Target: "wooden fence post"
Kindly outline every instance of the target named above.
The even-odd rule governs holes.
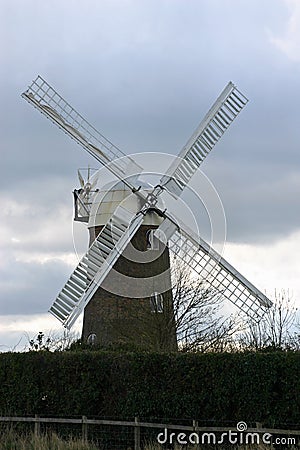
[[[199,439],[199,430],[198,421],[194,420],[193,421],[193,429],[195,433],[197,433]],[[196,445],[196,450],[200,450],[200,446],[198,442]]]
[[[40,435],[40,422],[38,421],[39,417],[36,413],[35,415],[35,419],[36,419],[34,423],[34,434],[35,438],[38,438]]]
[[[88,441],[88,429],[87,418],[86,416],[82,416],[82,441],[83,443],[87,443]]]
[[[138,417],[135,417],[134,437],[134,450],[140,450],[140,427]]]

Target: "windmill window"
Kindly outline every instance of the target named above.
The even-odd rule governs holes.
[[[148,231],[147,229],[146,235],[147,249],[156,250],[158,250],[159,249],[158,240],[154,235],[155,229],[149,229]]]
[[[151,312],[156,313],[163,313],[163,298],[162,294],[158,293],[159,292],[154,292],[150,298],[150,302]]]
[[[87,341],[88,344],[94,346],[92,345],[96,345],[97,341],[97,335],[94,333],[92,333],[88,336]]]

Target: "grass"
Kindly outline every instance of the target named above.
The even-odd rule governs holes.
[[[275,447],[268,445],[246,445],[244,446],[226,447],[227,450],[275,450]],[[172,450],[209,450],[207,449],[214,450],[222,450],[222,447],[217,445],[215,446],[210,447],[204,446],[197,446],[199,447],[192,446],[186,447],[175,445],[174,449]],[[163,447],[158,444],[151,444],[153,445],[149,445],[143,450],[167,450]],[[290,450],[299,450],[300,448],[299,446],[295,447],[296,446],[288,446],[290,447],[286,447]]]
[[[26,436],[19,435],[13,430],[8,430],[7,432],[0,435],[0,450],[100,450],[102,449],[90,443],[84,443],[80,440],[76,439],[62,440],[54,433],[37,437],[33,434]],[[275,450],[274,446],[256,445],[248,445],[250,446],[231,447],[231,450]],[[207,446],[203,447],[201,446],[197,447],[193,446],[189,447],[183,447],[176,445],[173,450],[199,450],[208,450]],[[166,449],[155,442],[146,446],[143,450],[159,450]],[[288,446],[289,450],[299,450],[300,447]],[[217,446],[208,448],[212,449],[221,449]],[[115,447],[109,450],[121,450]],[[126,450],[134,450],[129,448]]]
[[[75,439],[61,440],[54,432],[50,435],[45,435],[37,437],[32,434],[28,436],[23,435],[19,435],[13,431],[9,431],[6,433],[2,433],[0,436],[0,449],[3,450],[99,450],[99,448],[91,444],[84,444],[81,440]]]

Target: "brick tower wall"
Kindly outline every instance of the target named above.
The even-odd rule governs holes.
[[[140,298],[123,297],[107,291],[100,286],[84,310],[84,316],[82,337],[85,342],[91,334],[96,334],[96,343],[104,347],[116,344],[132,344],[142,348],[160,351],[173,351],[177,350],[176,330],[174,318],[172,290],[170,289],[162,293],[163,303],[163,312],[151,312],[151,302],[150,297]],[[139,278],[142,285],[144,279],[165,272],[166,285],[170,287],[170,261],[168,248],[159,243],[158,250],[148,250],[161,256],[154,257],[152,261],[147,263],[140,263],[127,260],[124,256],[120,256],[113,269],[128,277]],[[147,230],[158,228],[153,225],[142,225],[132,239],[131,243],[138,251],[147,251]],[[102,226],[90,228],[90,242],[101,232]],[[113,274],[108,274],[108,281],[113,283]],[[122,291],[122,285],[117,287]],[[126,285],[123,292],[127,292]],[[124,284],[127,279],[124,277]]]

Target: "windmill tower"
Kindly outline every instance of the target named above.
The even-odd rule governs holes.
[[[107,288],[100,286],[84,309],[84,315],[82,337],[84,341],[101,343],[104,347],[114,343],[131,343],[145,348],[169,350],[176,350],[177,346],[172,297],[170,269],[170,260],[168,248],[154,238],[153,233],[162,222],[162,218],[155,210],[150,210],[144,216],[143,222],[131,240],[129,249],[125,249],[108,275],[106,281]],[[123,182],[111,183],[97,192],[92,190],[97,180],[91,183],[88,175],[87,183],[80,175],[81,189],[74,191],[75,205],[75,220],[87,222],[90,246],[120,205],[133,213],[137,213],[140,208],[139,197],[133,194]],[[131,280],[138,278],[140,295],[136,298],[132,298],[132,293],[128,284],[128,276]],[[139,187],[146,192],[151,191],[151,187],[139,180]],[[118,283],[122,289],[120,293],[112,292],[110,287]],[[164,283],[155,284],[155,277],[163,273]],[[148,279],[153,279],[152,287],[149,287]],[[138,258],[131,253],[137,250]],[[92,255],[89,263],[93,262]],[[163,210],[163,203],[159,205]]]
[[[271,306],[270,300],[234,268],[201,238],[193,233],[171,210],[171,205],[163,205],[160,200],[161,194],[166,191],[177,199],[208,154],[249,100],[230,81],[187,143],[156,186],[143,186],[138,176],[144,169],[105,138],[60,96],[45,80],[38,76],[22,96],[84,148],[112,173],[120,181],[112,188],[107,188],[92,197],[92,186],[89,179],[86,184],[81,178],[81,189],[75,192],[75,219],[87,222],[90,232],[90,247],[75,269],[50,308],[50,312],[68,328],[72,326],[82,311],[85,310],[83,338],[105,344],[119,340],[121,335],[119,331],[123,329],[133,336],[134,341],[147,346],[154,341],[152,336],[144,341],[143,330],[138,326],[155,316],[155,323],[163,322],[159,329],[165,331],[164,341],[166,350],[176,349],[176,341],[169,273],[169,251],[173,253],[189,268],[205,280],[206,285],[230,301],[244,313],[251,316],[260,316],[264,310]],[[126,284],[121,285],[128,277],[137,279],[136,285],[140,290],[140,296],[123,295],[122,287],[126,292]],[[129,255],[137,252],[155,256],[149,266],[146,261],[132,261]],[[163,274],[163,282],[158,290],[149,291],[148,279]],[[105,287],[118,284],[122,295],[117,295]]]

